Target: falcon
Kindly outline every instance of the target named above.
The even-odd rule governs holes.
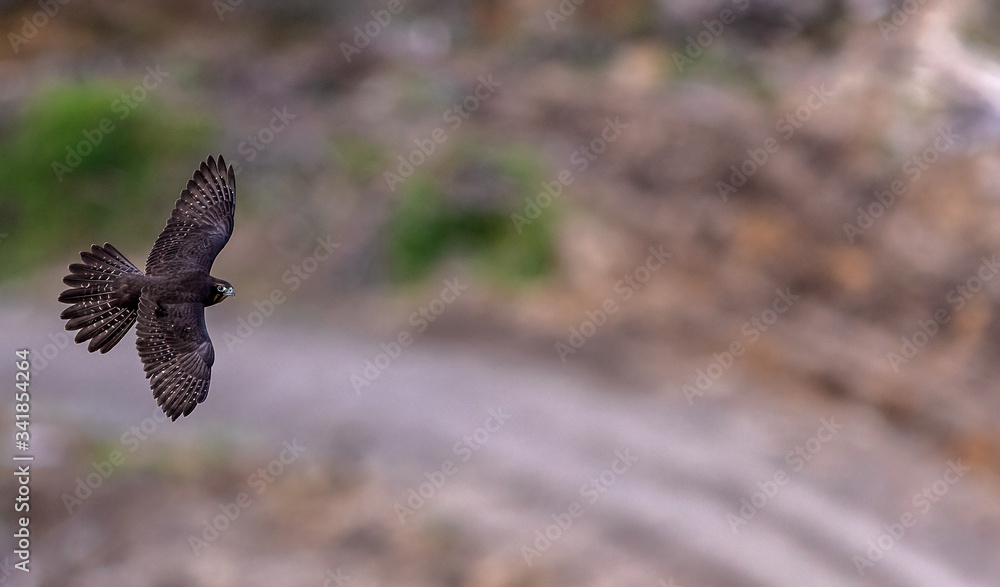
[[[180,416],[187,416],[207,397],[215,354],[206,326],[204,309],[234,295],[233,285],[210,274],[213,262],[230,238],[234,227],[235,191],[235,172],[220,155],[217,161],[211,155],[194,172],[148,256],[144,274],[109,242],[81,253],[82,263],[72,263],[63,282],[71,287],[60,294],[58,300],[71,305],[60,314],[68,331],[78,330],[74,342],[81,343],[89,340],[88,351],[109,352],[138,321],[136,346],[154,397],[164,413],[174,421]]]

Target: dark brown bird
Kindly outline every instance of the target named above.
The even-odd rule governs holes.
[[[210,156],[195,172],[177,201],[170,217],[149,253],[144,274],[110,244],[96,245],[81,254],[82,263],[72,263],[63,282],[71,287],[60,294],[59,301],[72,305],[61,313],[68,330],[79,330],[75,338],[77,344],[89,340],[88,351],[105,353],[115,346],[138,320],[136,345],[156,402],[172,420],[187,415],[207,397],[214,358],[214,349],[205,324],[204,308],[235,294],[231,283],[209,275],[213,262],[230,238],[234,225],[235,193],[235,172],[220,155],[218,162]]]

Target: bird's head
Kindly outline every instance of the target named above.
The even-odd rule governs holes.
[[[229,296],[235,296],[234,289],[230,283],[224,280],[217,279],[213,284],[211,304],[219,303]]]

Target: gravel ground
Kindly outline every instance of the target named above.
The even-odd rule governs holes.
[[[789,585],[988,585],[1000,570],[992,553],[1000,504],[996,478],[896,429],[871,409],[836,401],[778,401],[751,383],[732,397],[672,401],[569,364],[539,360],[505,345],[434,338],[410,346],[358,395],[350,381],[378,351],[378,341],[279,320],[255,333],[238,351],[219,353],[210,397],[192,416],[174,423],[159,422],[132,349],[125,345],[106,356],[90,356],[80,347],[63,348],[33,379],[33,431],[39,459],[32,485],[33,573],[37,585],[335,585],[334,577],[348,585]],[[28,345],[40,353],[47,339],[33,334],[59,326],[52,318],[23,307],[4,307],[3,348]],[[878,560],[857,570],[871,540],[885,548],[871,553]],[[91,475],[92,495],[76,486]],[[33,584],[15,571],[11,585]],[[227,320],[209,317],[216,333]],[[82,501],[64,501],[77,490]]]

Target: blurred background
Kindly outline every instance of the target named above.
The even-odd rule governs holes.
[[[80,586],[377,585],[532,586],[995,585],[1000,565],[993,553],[1000,534],[1000,401],[993,383],[1000,374],[1000,199],[1000,9],[985,0],[528,0],[319,2],[250,0],[101,2],[0,0],[0,306],[4,388],[13,393],[18,349],[31,349],[31,573],[14,569],[17,477],[4,474],[0,584]],[[234,283],[238,296],[206,312],[217,355],[210,396],[191,416],[169,423],[154,404],[130,335],[108,355],[90,355],[63,330],[58,297],[67,265],[93,243],[111,242],[140,267],[182,187],[205,156],[221,154],[238,169],[236,231],[212,273]],[[14,457],[15,403],[9,394],[0,427]]]

